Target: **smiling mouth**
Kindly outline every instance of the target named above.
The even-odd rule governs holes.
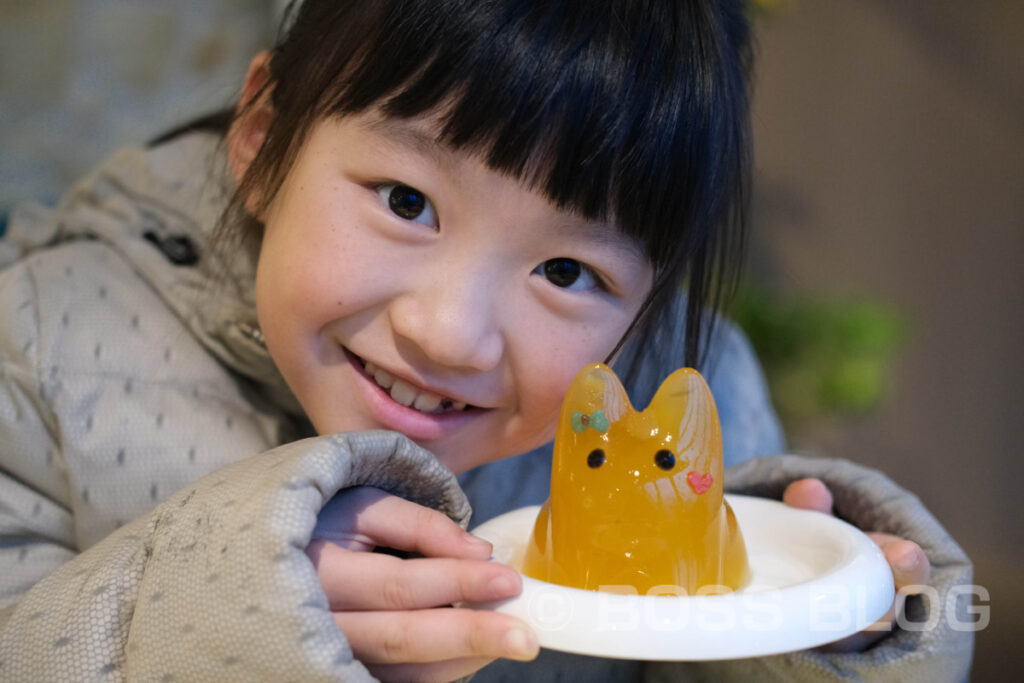
[[[392,375],[387,371],[366,360],[356,356],[366,373],[370,377],[396,402],[402,405],[427,414],[442,414],[460,412],[473,407],[464,402],[432,393],[418,388]]]

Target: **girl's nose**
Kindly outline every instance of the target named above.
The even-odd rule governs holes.
[[[498,308],[494,288],[490,287],[486,273],[479,273],[476,277],[459,274],[455,268],[439,274],[428,284],[398,296],[391,304],[389,312],[392,329],[399,338],[412,346],[430,362],[447,368],[477,371],[489,371],[498,365],[504,352],[504,340],[500,322],[501,312]]]

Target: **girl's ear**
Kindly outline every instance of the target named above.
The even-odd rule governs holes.
[[[270,96],[270,72],[269,68],[270,54],[267,50],[258,54],[251,62],[236,112],[236,116],[228,132],[228,161],[236,181],[240,184],[261,147],[274,116]],[[261,199],[259,191],[252,191],[245,199],[245,207],[254,217],[259,218]]]

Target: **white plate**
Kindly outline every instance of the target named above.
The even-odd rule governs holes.
[[[633,596],[567,588],[523,576],[524,589],[518,597],[506,601],[473,605],[517,616],[533,626],[542,647],[581,654],[640,660],[713,660],[760,656],[815,647],[860,631],[881,617],[892,604],[894,593],[892,573],[880,550],[867,536],[849,524],[825,514],[794,509],[776,501],[746,496],[727,495],[746,541],[753,581],[740,591],[724,595],[684,596]],[[473,533],[494,543],[494,559],[519,568],[539,508],[534,506],[507,513],[476,528]]]

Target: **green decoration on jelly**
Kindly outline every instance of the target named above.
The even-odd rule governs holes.
[[[608,431],[610,423],[603,410],[599,409],[589,414],[582,413],[581,411],[574,411],[571,416],[570,420],[573,431],[578,434],[583,433],[586,429],[590,428],[602,434]]]

